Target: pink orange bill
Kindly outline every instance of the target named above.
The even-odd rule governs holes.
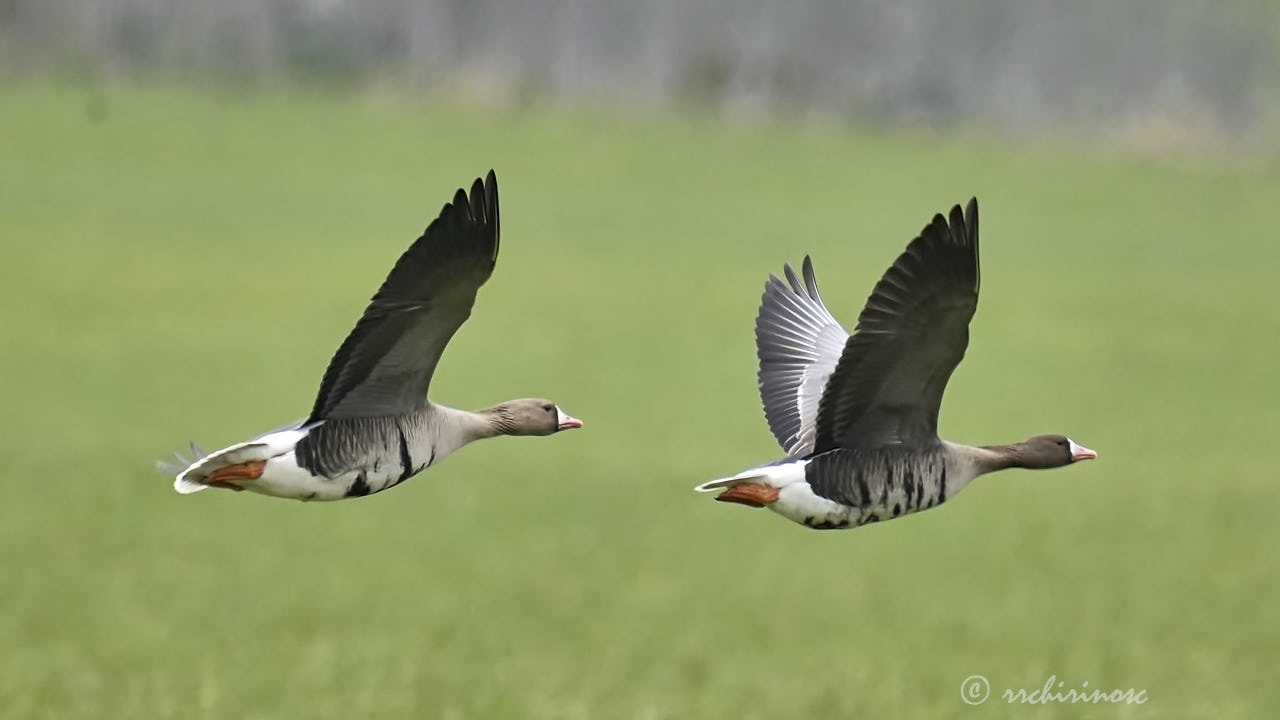
[[[557,407],[558,421],[558,430],[581,428],[583,425],[582,421],[567,414],[558,408]]]
[[[1097,458],[1097,454],[1095,451],[1077,444],[1075,442],[1068,439],[1072,462]]]

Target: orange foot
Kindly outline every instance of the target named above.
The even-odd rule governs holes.
[[[261,476],[267,461],[258,460],[227,466],[219,469],[209,475],[204,482],[211,487],[228,489],[241,492],[244,488],[229,481],[232,480],[244,480],[255,479]]]
[[[752,483],[743,483],[730,488],[718,496],[715,500],[738,503],[757,508],[764,507],[776,501],[779,496],[779,489]]]

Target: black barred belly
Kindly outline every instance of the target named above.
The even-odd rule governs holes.
[[[434,450],[425,458],[415,458],[412,450],[415,425],[413,418],[397,417],[331,419],[312,429],[294,448],[298,465],[312,474],[339,482],[350,482],[345,497],[357,497],[372,494],[395,486],[429,466],[434,458]]]
[[[878,448],[873,450],[838,449],[813,457],[805,467],[806,480],[815,494],[850,508],[852,512],[840,527],[855,527],[912,513],[939,505],[947,499],[947,463],[941,448],[924,452],[898,448]],[[825,529],[816,524],[810,527]]]

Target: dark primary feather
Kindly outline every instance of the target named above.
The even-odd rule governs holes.
[[[818,415],[815,453],[837,448],[867,448],[895,444],[922,446],[936,441],[937,418],[943,392],[954,369],[963,358],[968,342],[968,324],[976,309],[979,285],[978,206],[974,198],[963,213],[958,205],[951,210],[950,222],[940,214],[912,241],[875,286],[823,394]]]
[[[496,178],[491,170],[484,181],[476,179],[469,197],[462,189],[400,258],[357,323],[330,362],[308,422],[334,418],[366,417],[409,413],[424,406],[432,374],[447,343],[469,315],[479,288],[492,274],[499,248],[499,211]]]
[[[784,266],[785,283],[772,274],[766,284],[756,320],[755,335],[759,363],[758,382],[767,422],[776,439],[789,456],[803,456],[812,451],[816,418],[823,388],[836,365],[848,335],[822,303],[810,258],[805,256],[802,267],[803,285],[789,265]]]

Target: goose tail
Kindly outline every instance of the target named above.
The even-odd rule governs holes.
[[[190,460],[179,453],[174,453],[175,462],[161,461],[156,464],[158,470],[167,474],[175,475],[174,490],[181,494],[191,494],[213,486],[206,482],[209,476],[224,468],[250,463],[264,463],[272,458],[292,450],[309,431],[324,421],[304,425],[295,422],[246,442],[241,442],[211,453],[205,453],[195,442],[189,443],[192,456]]]
[[[251,441],[236,444],[206,455],[192,442],[192,450],[195,458],[183,468],[170,463],[159,463],[161,469],[168,472],[178,470],[174,482],[174,490],[181,494],[191,494],[211,487],[205,481],[211,475],[220,469],[240,464],[267,460],[273,455],[269,442]],[[179,462],[186,459],[175,452],[175,457]]]
[[[189,480],[184,477],[187,469],[195,465],[209,455],[193,441],[189,444],[191,455],[190,459],[179,452],[173,452],[174,461],[161,460],[156,462],[156,468],[159,472],[175,476],[174,489],[181,494],[190,494],[207,488],[207,485]]]
[[[694,489],[700,492],[712,492],[723,489],[722,493],[715,498],[719,501],[732,502],[758,508],[768,506],[777,500],[780,494],[780,486],[767,468],[746,471],[735,476],[711,481],[699,485]]]
[[[768,474],[758,471],[747,471],[731,477],[718,479],[706,482],[699,485],[693,489],[697,492],[707,493],[745,483],[763,483],[767,482]]]
[[[734,502],[758,508],[770,506],[777,501],[783,489],[791,485],[806,482],[804,470],[807,460],[789,460],[770,465],[746,470],[734,476],[710,481],[695,487],[697,492],[714,492],[718,490],[725,490],[715,498],[720,501]]]

